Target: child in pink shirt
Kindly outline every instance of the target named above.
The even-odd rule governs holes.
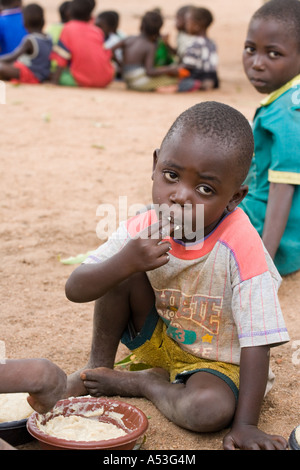
[[[104,33],[98,28],[90,22],[91,18],[91,14],[95,6],[95,0],[73,0],[71,8],[71,13],[72,19],[64,26],[58,44],[54,48],[51,59],[56,65],[56,69],[53,75],[53,82],[62,85],[90,87],[106,87],[114,78],[114,70],[111,60],[111,52],[104,48]]]

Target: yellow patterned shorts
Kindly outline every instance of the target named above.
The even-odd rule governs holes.
[[[185,383],[190,376],[197,372],[206,372],[211,373],[223,380],[227,383],[233,392],[236,398],[238,397],[239,379],[239,366],[233,364],[199,358],[183,350],[180,345],[166,334],[167,326],[158,315],[154,306],[149,314],[143,327],[140,333],[136,334],[130,324],[124,333],[122,339],[122,343],[126,345],[133,353],[137,362],[145,364],[148,367],[161,367],[168,371],[170,375],[170,381],[176,383]]]

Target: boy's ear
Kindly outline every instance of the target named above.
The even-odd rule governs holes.
[[[241,185],[238,191],[237,191],[229,202],[227,206],[227,210],[230,212],[232,212],[245,197],[247,194],[249,189],[247,185]]]
[[[152,179],[153,181],[153,176],[156,166],[159,154],[160,149],[155,149],[153,153],[153,162],[152,175]]]

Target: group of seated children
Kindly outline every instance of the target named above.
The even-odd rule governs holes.
[[[95,0],[73,0],[63,5],[60,10],[62,20],[61,29],[57,28],[53,41],[51,36],[43,31],[45,23],[43,8],[36,4],[29,4],[22,9],[24,25],[26,32],[17,48],[0,56],[0,80],[13,80],[23,83],[40,83],[51,80],[55,84],[92,87],[105,87],[114,79],[114,69],[111,59],[111,52],[104,48],[104,32],[92,23],[92,13],[95,7]],[[16,1],[12,0],[9,2],[11,7],[15,5]],[[21,9],[21,1],[17,2]]]
[[[178,48],[173,49],[161,35],[161,29],[163,25],[163,19],[159,11],[155,10],[147,12],[141,19],[140,34],[125,38],[111,48],[114,55],[115,51],[122,50],[122,61],[120,65],[122,70],[122,76],[128,88],[139,91],[163,91],[175,92],[189,91],[218,88],[219,84],[217,71],[218,59],[217,49],[215,43],[207,37],[207,31],[213,20],[213,16],[207,8],[187,6],[178,10],[176,17],[176,25],[178,32]],[[165,61],[163,58],[165,53]]]
[[[159,10],[155,10],[145,13],[141,20],[140,33],[135,36],[125,36],[118,31],[119,15],[114,11],[103,11],[94,19],[92,14],[96,4],[94,0],[75,0],[63,2],[59,8],[60,22],[49,26],[44,32],[45,21],[43,8],[36,3],[32,3],[22,8],[22,0],[3,0],[0,18],[0,80],[34,84],[49,81],[58,85],[106,88],[116,77],[123,79],[128,89],[143,91],[187,91],[218,88],[217,64],[218,60],[215,43],[207,37],[207,30],[214,19],[208,9],[188,5],[179,9],[176,15],[176,26],[178,33],[176,48],[172,48],[161,34],[163,18]]]

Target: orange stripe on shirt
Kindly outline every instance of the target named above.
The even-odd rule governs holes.
[[[214,230],[203,240],[193,243],[185,244],[179,240],[168,238],[172,247],[170,254],[180,259],[189,260],[200,258],[211,252],[217,243],[221,243],[230,250],[235,260],[239,273],[241,282],[268,271],[268,267],[261,238],[242,209],[238,208],[236,210],[226,215]],[[157,215],[153,209],[129,219],[127,223],[127,230],[132,237],[148,227],[157,221]]]

